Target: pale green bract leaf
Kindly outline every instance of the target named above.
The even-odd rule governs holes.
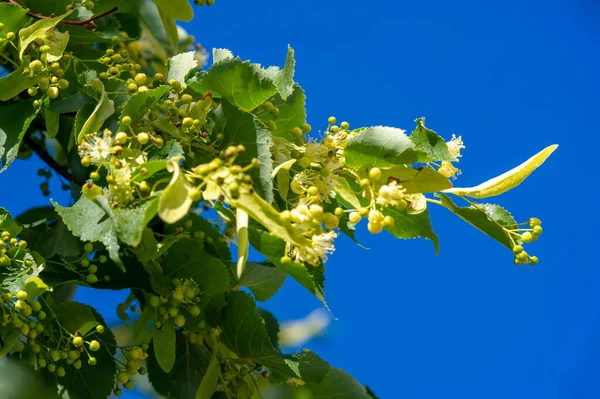
[[[278,212],[268,204],[259,196],[255,193],[251,193],[241,192],[238,200],[228,200],[229,204],[235,207],[240,208],[247,212],[254,220],[261,224],[276,236],[290,243],[300,247],[310,247],[311,243],[299,230],[288,223],[283,223]]]
[[[77,135],[77,143],[81,144],[87,134],[94,133],[100,130],[105,121],[115,112],[114,102],[109,97],[105,89],[103,83],[98,78],[94,77],[86,82],[86,86],[92,87],[100,92],[100,99],[89,118],[88,118]]]
[[[245,268],[248,256],[249,241],[248,236],[248,227],[249,217],[247,213],[243,210],[238,208],[236,211],[236,226],[238,238],[238,255],[237,266],[236,270],[238,278],[241,278]]]
[[[191,70],[197,68],[198,64],[195,58],[195,51],[184,52],[173,57],[168,60],[168,81],[175,80],[183,85],[183,87],[187,87],[185,80],[185,78],[190,71]]]
[[[19,35],[20,42],[19,45],[19,58],[23,60],[23,55],[28,45],[38,39],[42,39],[49,30],[54,28],[61,21],[71,14],[72,10],[64,14],[53,18],[42,19],[27,27],[20,30]]]
[[[414,168],[412,167],[404,167],[400,168],[383,169],[380,181],[385,185],[391,178],[406,189],[406,194],[419,193],[438,192],[452,187],[452,183],[443,175],[431,168],[427,167]]]
[[[292,166],[297,160],[295,159],[291,159],[289,160],[284,162],[275,167],[272,173],[271,174],[271,179],[274,179],[277,174],[281,171],[289,171]]]
[[[65,51],[69,41],[70,37],[69,32],[64,33],[57,31],[51,31],[47,36],[48,40],[49,39],[47,44],[50,48],[50,50],[47,54],[47,62],[53,62],[57,61],[61,59]]]
[[[200,385],[196,394],[196,399],[201,399],[210,398],[213,394],[215,392],[220,374],[220,362],[217,356],[219,352],[218,350],[213,350],[210,362],[208,367],[201,381]]]
[[[189,195],[192,188],[186,180],[181,170],[177,160],[169,160],[167,167],[169,171],[173,172],[172,178],[169,184],[161,194],[159,198],[158,207],[158,214],[161,219],[167,223],[171,224],[175,223],[184,217],[188,212],[193,202]]]
[[[514,188],[520,184],[536,169],[543,164],[546,160],[559,146],[555,144],[547,147],[518,166],[492,179],[473,187],[467,188],[453,188],[445,190],[442,192],[461,196],[465,196],[475,198],[485,198],[499,195]]]
[[[38,276],[33,276],[26,280],[25,285],[25,289],[24,289],[27,293],[29,298],[32,300],[45,292],[49,291],[50,289]]]
[[[176,337],[175,326],[172,320],[162,320],[162,326],[160,329],[153,327],[152,335],[153,339],[153,346],[156,359],[159,365],[164,372],[169,373],[175,364],[176,356]]]

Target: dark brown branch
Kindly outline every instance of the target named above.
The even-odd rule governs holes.
[[[34,138],[29,135],[25,135],[24,141],[44,162],[56,172],[70,182],[72,182],[82,186],[85,182],[80,181],[74,177],[71,173],[56,161]]]
[[[96,30],[97,26],[94,21],[114,13],[118,11],[118,7],[113,7],[113,8],[101,14],[95,16],[89,19],[82,21],[62,20],[58,23],[73,25],[82,26],[87,29],[92,30]],[[37,19],[46,19],[53,18],[55,15],[47,16],[37,13],[28,10],[26,14],[31,17]],[[9,3],[19,7],[24,8],[18,3],[14,0],[0,0],[1,1]]]

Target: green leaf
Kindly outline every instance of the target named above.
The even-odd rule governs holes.
[[[67,371],[66,376],[61,379],[61,383],[67,390],[70,399],[106,398],[110,395],[115,385],[115,376],[117,372],[116,364],[113,358],[115,356],[117,344],[113,333],[108,327],[103,334],[96,333],[89,338],[98,340],[101,344],[101,350],[92,353],[97,360],[97,364],[93,366],[88,364],[86,360],[86,356],[82,356],[82,365],[81,369],[71,372]],[[106,323],[100,314],[92,308],[87,307],[93,318],[106,327]]]
[[[392,207],[387,207],[382,210],[382,213],[386,216],[390,216],[393,218],[395,223],[392,227],[387,227],[386,230],[396,237],[404,239],[417,238],[421,237],[431,240],[433,243],[437,254],[439,251],[439,241],[437,235],[433,232],[428,210],[417,214],[409,214],[406,210],[402,210]]]
[[[14,220],[6,209],[0,207],[0,231],[8,231],[12,237],[19,235],[23,229],[21,225]]]
[[[158,198],[154,197],[155,198],[150,198],[137,208],[122,208],[113,210],[119,237],[122,242],[128,245],[135,247],[139,245],[142,239],[142,234],[145,228],[154,217],[156,215],[158,206]]]
[[[299,377],[276,351],[271,343],[270,338],[260,317],[257,313],[255,303],[251,296],[243,292],[229,292],[227,296],[227,305],[222,311],[222,333],[221,338],[223,343],[241,357],[269,367],[276,378]]]
[[[175,326],[172,320],[162,320],[162,327],[159,329],[155,326],[152,333],[154,354],[161,369],[166,373],[170,373],[175,364],[176,356],[176,337]]]
[[[264,263],[248,262],[241,278],[236,283],[236,287],[245,287],[251,290],[258,301],[264,302],[273,296],[280,289],[284,282],[287,274],[282,270],[269,263]]]
[[[188,22],[193,18],[193,11],[188,0],[152,0],[157,6],[167,34],[168,40],[172,48],[176,50],[178,43],[178,34],[175,20],[182,20]]]
[[[27,75],[23,74],[23,68],[18,68],[20,69],[15,70],[9,74],[1,78],[0,79],[0,101],[7,101],[13,98],[18,95],[22,92],[35,84],[37,79],[29,79]],[[27,102],[31,104],[33,102]],[[17,103],[19,104],[23,102]],[[4,121],[5,119],[1,119]]]
[[[270,339],[273,346],[277,351],[280,351],[279,344],[279,339],[280,327],[278,321],[272,313],[266,310],[261,308],[257,308],[257,311],[260,317],[263,319],[265,327]]]
[[[279,93],[275,95],[275,98],[271,101],[275,107],[280,110],[276,118],[270,112],[262,112],[259,117],[267,126],[271,120],[275,123],[275,129],[270,131],[273,136],[278,137],[283,137],[290,141],[295,141],[295,138],[291,136],[290,132],[293,128],[302,126],[306,121],[306,111],[305,107],[306,97],[302,88],[296,84],[291,95],[284,100]]]
[[[69,333],[74,334],[77,332],[83,336],[100,324],[94,315],[91,308],[87,305],[77,302],[63,302],[59,303],[51,299],[47,298],[48,304],[56,316],[57,319]]]
[[[457,161],[456,157],[451,154],[444,139],[435,132],[426,128],[424,124],[425,118],[419,118],[415,120],[417,126],[410,136],[411,141],[415,144],[416,149],[426,154],[428,159],[420,159],[421,162],[434,160],[441,161]]]
[[[331,370],[331,366],[319,356],[313,352],[308,350],[303,350],[301,354],[293,356],[298,363],[301,378],[304,382],[313,383],[321,383],[327,378]]]
[[[36,252],[31,251],[31,252],[20,251],[13,259],[19,262],[19,266],[14,268],[15,263],[14,260],[11,266],[4,269],[2,274],[0,274],[0,287],[7,289],[9,292],[13,293],[19,290],[24,290],[26,286],[26,282],[33,277],[37,277],[45,269],[45,259]],[[24,260],[29,260],[32,262],[32,266],[24,270],[20,266]]]
[[[558,144],[547,147],[518,166],[492,179],[473,187],[467,188],[453,188],[443,191],[460,196],[466,196],[474,198],[485,198],[499,195],[514,188],[520,184],[534,171],[545,162],[548,157],[558,148]]]
[[[19,31],[19,58],[23,60],[23,55],[28,45],[39,39],[43,39],[48,31],[53,28],[62,20],[71,14],[73,11],[68,11],[67,13],[53,18],[42,19]]]
[[[70,96],[52,101],[47,109],[55,113],[67,113],[76,112],[80,110],[84,105],[89,104],[93,107],[90,103],[91,99],[90,97],[82,93],[77,93]]]
[[[335,397],[347,399],[371,399],[364,386],[359,383],[348,373],[338,368],[331,368],[331,369],[327,377],[322,383],[316,384],[308,384],[304,386],[312,392],[312,399],[329,399]]]
[[[82,241],[101,242],[105,245],[109,253],[111,259],[122,267],[122,263],[119,257],[119,244],[116,224],[106,211],[83,195],[72,207],[67,208],[59,205],[53,201],[56,210],[69,230],[74,236],[79,237]]]
[[[162,170],[166,169],[167,165],[166,161],[160,160],[150,161],[142,164],[133,171],[132,176],[132,181],[137,182],[141,182],[151,177]],[[143,169],[147,172],[141,173]]]
[[[229,274],[225,265],[218,259],[211,256],[204,251],[202,247],[197,241],[189,239],[182,239],[170,247],[164,258],[163,264],[164,272],[173,278],[177,277],[181,279],[190,278],[194,280],[202,290],[204,294],[211,297],[226,291],[229,284]]]
[[[16,34],[26,22],[27,18],[26,14],[27,10],[21,7],[12,4],[6,3],[0,3],[0,23],[4,23],[4,32],[12,32]],[[8,40],[2,40],[0,43],[0,49],[1,49],[8,44]]]
[[[168,77],[167,81],[175,80],[180,83],[185,87],[187,86],[185,79],[189,72],[193,69],[198,68],[198,63],[195,58],[195,51],[190,51],[176,55],[168,60]]]
[[[175,223],[183,218],[188,213],[193,202],[189,195],[192,188],[181,171],[179,164],[175,161],[169,161],[167,165],[168,170],[174,173],[168,186],[164,189],[159,198],[158,207],[158,214],[161,219],[167,223]]]
[[[220,361],[218,358],[218,350],[213,350],[213,351],[209,365],[203,377],[197,392],[196,395],[196,399],[210,398],[215,391],[217,386],[218,379],[220,375]]]
[[[60,114],[53,112],[48,109],[44,109],[44,114],[48,138],[53,138],[57,135],[59,128],[59,124]]]
[[[250,241],[254,248],[264,255],[275,265],[293,278],[317,297],[322,303],[326,305],[324,295],[323,285],[313,276],[303,264],[295,262],[290,262],[285,264],[281,262],[281,258],[285,255],[285,242],[281,239],[272,234],[254,229],[250,229],[249,235]]]
[[[98,78],[94,77],[85,82],[87,87],[92,87],[100,93],[100,99],[89,117],[78,132],[76,131],[78,145],[82,143],[86,135],[99,131],[104,123],[110,116],[114,114],[115,109],[113,100],[109,99],[108,93],[105,90],[104,85]]]
[[[380,126],[363,129],[358,132],[355,137],[351,138],[347,143],[344,153],[346,158],[346,165],[352,168],[375,167],[385,168],[414,163],[420,161],[420,155],[416,148],[414,143],[406,136],[403,130],[395,128]]]
[[[2,333],[3,341],[3,345],[0,346],[0,361],[6,357],[11,349],[15,346],[21,335],[20,330],[15,328],[10,328],[13,326],[6,328],[4,332],[2,327],[0,331]]]
[[[46,44],[50,47],[50,51],[47,54],[47,60],[49,63],[57,61],[61,59],[65,51],[69,41],[70,37],[69,32],[64,32],[64,33],[54,30],[49,32],[46,36]]]
[[[292,47],[288,45],[288,50],[285,64],[283,70],[275,66],[269,67],[266,71],[273,81],[276,86],[280,96],[284,101],[294,92],[294,80],[293,82],[295,64],[294,51]]]
[[[243,165],[251,163],[253,158],[258,158],[260,162],[260,166],[249,171],[253,179],[255,187],[260,195],[270,204],[273,199],[273,186],[271,175],[273,168],[273,163],[270,149],[273,144],[269,131],[252,115],[241,111],[227,101],[223,101],[219,108],[215,109],[215,126],[212,133],[222,133],[225,137],[223,141],[224,149],[229,145],[244,145],[246,151],[235,159],[237,163]]]
[[[284,99],[291,93],[290,80],[290,69],[293,69],[293,50],[290,49],[292,56],[288,50],[288,64],[283,70],[278,72],[274,69],[264,70],[259,64],[252,64],[248,61],[244,62],[239,58],[234,58],[228,50],[215,49],[213,53],[214,63],[208,71],[199,82],[190,83],[189,87],[194,91],[201,94],[205,94],[209,91],[215,96],[224,98],[241,110],[251,112],[281,90]]]
[[[5,107],[0,107],[0,120],[3,121],[0,127],[0,165],[2,165],[1,174],[14,160],[18,153],[19,146],[25,134],[31,123],[37,114],[32,105],[33,101],[20,101],[13,105]]]
[[[458,207],[448,195],[439,194],[443,206],[465,221],[478,229],[501,244],[512,250],[514,243],[509,234],[504,228],[511,229],[515,228],[516,222],[510,213],[500,206],[491,204],[477,204],[476,206],[462,207]]]
[[[152,345],[149,350],[149,356],[147,360],[148,378],[152,386],[160,396],[168,398],[187,399],[195,399],[204,376],[208,374],[208,369],[210,362],[211,356],[204,345],[198,345],[190,344],[182,333],[177,333],[175,353],[176,360],[173,368],[170,373],[165,373],[159,365],[156,360],[155,352]],[[210,395],[205,397],[210,399]]]
[[[132,121],[130,125],[134,126],[148,111],[151,107],[159,101],[162,96],[169,92],[170,88],[169,86],[160,86],[160,87],[143,92],[138,92],[129,97],[129,99],[123,106],[122,115],[129,115]],[[129,131],[128,126],[120,123],[119,127],[120,131]]]

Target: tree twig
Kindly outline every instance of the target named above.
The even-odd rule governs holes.
[[[89,19],[82,21],[62,20],[58,23],[73,25],[82,26],[87,29],[92,30],[96,30],[97,26],[94,21],[106,16],[114,13],[118,11],[118,7],[113,7],[113,8],[101,14],[95,16]],[[28,10],[26,14],[31,17],[37,19],[47,19],[55,17],[54,15],[50,16],[46,16],[32,11]],[[22,6],[14,0],[0,0],[1,1],[12,4],[21,8],[25,8]]]
[[[70,172],[56,161],[34,138],[29,135],[25,135],[24,141],[44,162],[56,172],[70,182],[75,183],[81,186],[86,183],[84,181],[80,181],[73,176]]]

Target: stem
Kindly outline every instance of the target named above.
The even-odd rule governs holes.
[[[71,173],[62,166],[38,143],[29,135],[24,136],[24,142],[49,166],[60,175],[70,182],[83,186],[85,183],[84,181],[80,181],[74,177]]]
[[[91,30],[95,30],[97,27],[94,21],[96,20],[114,13],[118,11],[118,7],[113,7],[113,8],[101,14],[95,16],[89,19],[82,21],[62,20],[58,23],[65,24],[82,26],[85,28]],[[33,18],[42,20],[43,19],[49,19],[54,17],[52,16],[47,16],[31,11],[27,11],[27,15]],[[25,8],[14,0],[0,0],[7,3],[12,4],[18,7]]]

